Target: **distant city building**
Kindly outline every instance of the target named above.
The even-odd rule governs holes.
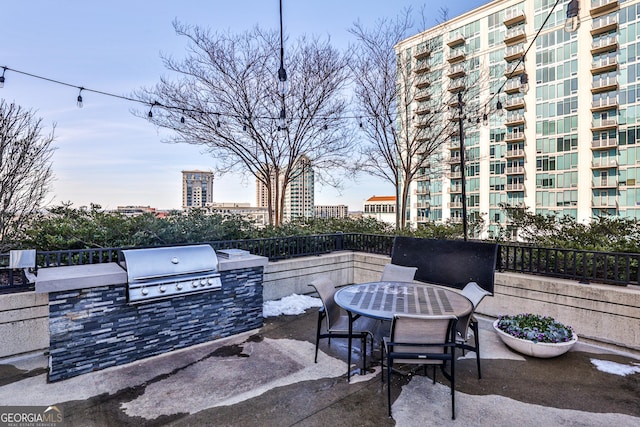
[[[268,222],[268,212],[267,208],[261,207],[251,207],[249,203],[219,203],[216,202],[207,204],[206,208],[209,213],[224,215],[238,215],[250,220],[254,220],[257,226],[265,226]]]
[[[396,223],[396,196],[372,196],[364,202],[362,216],[365,217],[374,218],[380,221],[395,225]]]
[[[348,215],[348,205],[315,205],[314,209],[315,217],[322,218],[346,218]]]
[[[129,216],[135,216],[140,215],[145,213],[149,213],[156,214],[156,209],[149,206],[117,206],[116,212]]]
[[[205,207],[208,203],[212,203],[214,174],[210,172],[195,170],[191,171],[182,171],[182,205],[183,209],[188,209],[196,207]]]
[[[310,161],[306,156],[302,156],[293,172],[293,178],[289,183],[285,191],[283,217],[284,220],[290,220],[294,218],[304,217],[309,218],[314,216],[314,172]],[[268,194],[266,185],[257,179],[256,182],[256,206],[261,207],[268,208]],[[271,182],[272,188],[275,188],[275,176],[271,176]],[[272,206],[275,206],[276,201],[272,199]],[[282,185],[282,179],[280,176],[280,185]]]

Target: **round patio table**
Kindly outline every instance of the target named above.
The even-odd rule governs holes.
[[[349,316],[348,366],[351,366],[352,322],[360,316],[390,321],[393,319],[394,314],[429,315],[454,315],[461,318],[470,314],[473,310],[473,306],[470,300],[458,293],[441,286],[408,282],[370,282],[343,287],[336,291],[334,298],[336,304],[346,310]]]

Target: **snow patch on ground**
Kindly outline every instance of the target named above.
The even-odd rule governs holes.
[[[275,317],[283,314],[286,315],[299,315],[304,313],[306,309],[313,307],[322,307],[321,299],[304,295],[292,294],[279,300],[267,301],[263,303],[263,315],[265,318],[270,317]]]
[[[640,364],[635,363],[628,365],[618,363],[610,361],[595,359],[591,358],[591,363],[595,365],[598,370],[608,373],[623,376],[630,375],[636,373],[640,373]]]

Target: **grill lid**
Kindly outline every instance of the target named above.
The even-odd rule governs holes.
[[[142,249],[122,250],[125,260],[128,279],[129,283],[171,276],[207,272],[217,272],[218,266],[217,256],[211,245],[205,245],[180,246]]]

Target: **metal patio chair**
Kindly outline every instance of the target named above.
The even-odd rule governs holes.
[[[482,378],[481,373],[480,350],[478,322],[474,315],[476,308],[485,296],[492,294],[483,289],[475,282],[470,282],[462,289],[461,293],[470,300],[473,306],[473,311],[466,316],[458,320],[457,325],[457,336],[456,338],[457,346],[463,350],[463,355],[466,350],[475,352],[477,365],[478,377],[480,380]],[[473,334],[473,344],[470,344],[470,329]]]
[[[396,314],[392,321],[390,337],[384,340],[383,351],[386,355],[388,407],[389,416],[392,417],[391,406],[391,380],[394,364],[411,364],[424,366],[425,370],[427,365],[431,365],[433,369],[433,381],[435,385],[435,367],[439,366],[443,374],[450,381],[452,416],[455,420],[455,378],[456,316],[450,315],[427,316],[405,315]],[[448,363],[450,365],[449,372],[445,369]],[[384,366],[382,374],[384,377]]]
[[[390,263],[385,265],[382,273],[380,281],[413,282],[417,268],[413,267],[402,266]]]
[[[319,344],[319,340],[323,338],[327,338],[330,345],[331,338],[349,338],[349,322],[353,321],[351,338],[359,338],[361,341],[362,363],[362,370],[366,369],[367,347],[367,338],[371,338],[371,349],[373,349],[373,338],[375,329],[377,325],[376,320],[372,318],[362,317],[358,315],[351,315],[335,303],[334,298],[336,287],[330,279],[325,277],[314,280],[310,285],[317,291],[323,305],[319,310],[317,325],[316,338],[315,355],[314,362],[317,362]],[[350,379],[351,367],[347,366],[347,379]],[[324,332],[322,325],[324,319],[325,323]]]

